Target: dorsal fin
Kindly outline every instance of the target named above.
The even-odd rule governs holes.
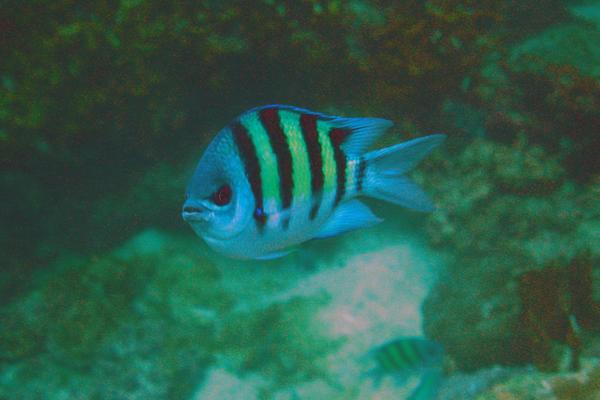
[[[338,128],[339,130],[333,129],[332,134],[343,134],[343,138],[338,138],[342,148],[347,155],[351,157],[357,157],[365,153],[369,146],[394,123],[389,120],[378,118],[348,118],[328,115],[297,107],[287,105],[271,104],[273,105],[260,106],[247,111],[246,113],[257,112],[266,108],[276,108],[280,110],[286,110],[304,114],[314,115],[319,119],[325,122],[333,128]]]
[[[390,127],[394,124],[390,121],[385,119],[375,118],[348,118],[336,117],[328,122],[334,129],[331,130],[332,142],[337,143],[341,143],[341,147],[348,156],[353,157],[357,157],[365,153],[366,151],[374,142],[380,136]]]

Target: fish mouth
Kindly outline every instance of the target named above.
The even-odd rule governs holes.
[[[189,223],[196,222],[207,221],[209,214],[207,209],[203,207],[199,207],[198,205],[191,205],[185,204],[181,213],[182,217],[185,221]]]
[[[183,219],[187,222],[189,223],[196,222],[206,221],[206,213],[199,212],[193,211],[186,211],[184,210],[181,214]]]

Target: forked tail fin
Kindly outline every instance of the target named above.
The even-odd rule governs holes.
[[[424,212],[432,211],[435,207],[432,202],[419,186],[403,175],[410,170],[424,157],[445,140],[446,135],[440,134],[434,134],[394,145],[389,147],[373,151],[365,155],[366,167],[366,177],[363,191],[365,195]]]

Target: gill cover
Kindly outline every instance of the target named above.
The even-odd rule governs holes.
[[[195,231],[204,238],[209,240],[225,240],[230,239],[238,235],[245,229],[251,218],[254,201],[246,178],[229,130],[224,128],[209,145],[200,159],[187,189],[188,198],[186,202],[197,204],[205,214],[200,222],[191,224]]]

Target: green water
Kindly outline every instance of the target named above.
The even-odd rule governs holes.
[[[437,399],[597,399],[600,395],[600,124],[600,4],[596,1],[315,1],[199,1],[187,4],[134,0],[101,3],[0,1],[0,252],[0,399],[402,399],[415,395],[422,373],[404,377],[380,373],[373,349],[400,337],[427,337],[446,349]],[[333,115],[388,118],[396,124],[374,147],[381,147],[433,133],[446,133],[449,139],[410,173],[439,207],[433,213],[419,213],[373,200],[366,201],[384,223],[338,237],[305,243],[294,253],[273,261],[235,261],[211,251],[180,217],[186,184],[203,149],[223,126],[248,108],[275,103],[294,105]]]

